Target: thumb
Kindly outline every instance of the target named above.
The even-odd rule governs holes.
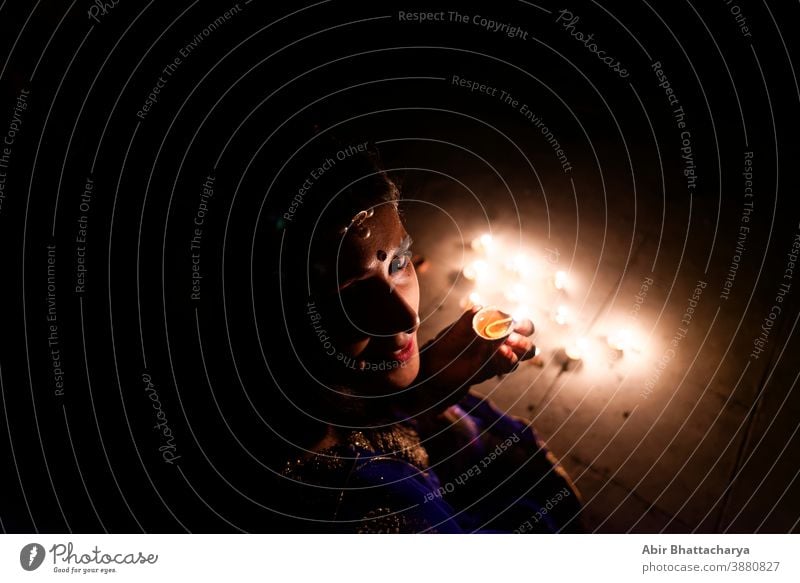
[[[471,334],[473,330],[473,321],[475,314],[483,307],[479,305],[475,305],[466,310],[452,326],[453,331],[463,334]]]
[[[438,333],[436,337],[438,339],[445,337],[453,337],[450,335],[455,335],[456,337],[470,335],[472,332],[472,323],[474,316],[481,308],[481,306],[474,306],[465,311],[459,318]]]

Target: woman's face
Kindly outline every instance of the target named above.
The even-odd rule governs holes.
[[[419,357],[417,339],[419,296],[418,280],[411,260],[411,240],[402,224],[395,205],[387,202],[374,207],[374,214],[362,222],[361,229],[353,228],[348,231],[332,259],[336,282],[336,291],[327,297],[327,308],[333,315],[330,331],[337,350],[337,357],[348,381],[370,393],[384,393],[402,389],[410,385],[419,373]]]

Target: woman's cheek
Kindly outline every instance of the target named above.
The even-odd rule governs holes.
[[[412,265],[406,281],[403,286],[403,299],[413,308],[415,312],[419,312],[419,306],[420,294],[419,285],[416,273]]]
[[[344,344],[342,346],[342,352],[347,355],[355,358],[365,351],[369,343],[369,339],[365,339],[356,343]]]

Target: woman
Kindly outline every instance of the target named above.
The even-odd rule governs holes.
[[[344,532],[537,532],[577,531],[580,527],[578,493],[527,422],[504,415],[469,388],[493,376],[512,372],[520,362],[534,355],[532,322],[523,320],[506,339],[486,341],[471,330],[475,306],[423,347],[418,344],[420,290],[411,254],[411,238],[400,219],[398,187],[377,167],[375,153],[358,153],[326,143],[294,160],[297,171],[288,183],[305,184],[290,213],[284,214],[280,280],[288,335],[293,359],[301,366],[307,379],[302,388],[283,389],[283,394],[306,422],[282,471],[287,481],[288,513],[298,518],[301,531]]]

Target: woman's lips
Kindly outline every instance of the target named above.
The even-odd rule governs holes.
[[[414,350],[414,341],[413,336],[409,341],[404,347],[399,350],[392,353],[393,359],[397,361],[402,363],[407,361],[413,356]]]

